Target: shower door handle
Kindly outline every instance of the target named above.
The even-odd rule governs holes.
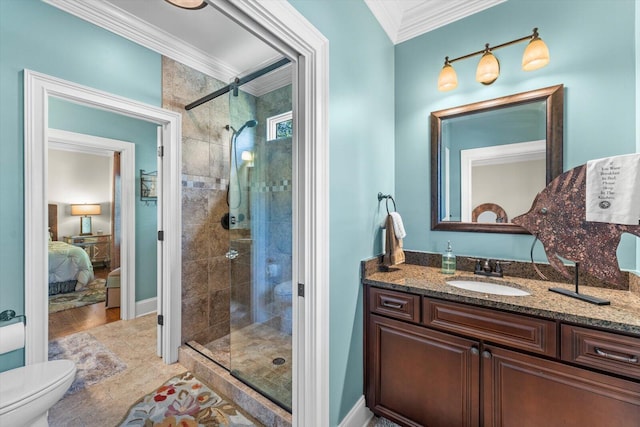
[[[238,251],[234,249],[230,249],[225,255],[225,257],[231,260],[232,260],[238,257],[239,256],[239,252]]]

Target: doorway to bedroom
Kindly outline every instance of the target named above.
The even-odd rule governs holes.
[[[50,128],[47,147],[47,192],[49,236],[49,339],[92,328],[102,324],[158,311],[159,298],[155,295],[159,281],[156,274],[159,263],[156,236],[158,203],[155,188],[147,182],[146,193],[139,180],[144,172],[154,170],[156,182],[158,178],[158,159],[157,155],[158,133],[157,125],[114,114],[105,116],[104,112],[55,100],[50,103],[50,126],[75,129],[78,122],[68,118],[80,118],[79,123],[93,123],[83,127],[85,132],[118,137],[120,140]],[[140,301],[138,295],[149,296]],[[133,316],[126,314],[135,309]]]
[[[49,341],[114,321],[120,320],[120,246],[121,236],[120,217],[121,205],[119,185],[120,181],[120,152],[62,143],[50,142],[48,149],[48,214],[49,236],[48,252],[49,258],[48,308],[49,316]]]

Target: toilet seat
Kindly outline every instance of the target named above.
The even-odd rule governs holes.
[[[32,401],[49,392],[75,375],[76,369],[75,364],[69,360],[55,360],[25,366],[0,373],[0,415],[5,414]]]

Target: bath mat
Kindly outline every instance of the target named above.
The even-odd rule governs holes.
[[[400,427],[400,426],[385,418],[379,417],[381,418],[375,417],[371,419],[371,420],[367,426],[368,427]]]
[[[67,293],[61,293],[49,296],[49,314],[69,309],[106,301],[106,295],[106,279],[96,279],[88,284],[86,288],[80,291]]]
[[[139,426],[168,426],[191,427],[201,426],[214,427],[222,426],[226,427],[255,426],[252,422],[239,412],[235,406],[227,402],[187,371],[170,379],[155,391],[143,397],[131,406],[127,414],[119,425],[120,427]]]
[[[120,372],[126,369],[127,365],[122,361],[112,352],[90,334],[85,332],[73,334],[56,340],[49,341],[49,349],[48,356],[49,360],[64,359],[69,359],[75,362],[77,370],[75,379],[67,392],[66,391],[65,397],[81,390],[88,386],[95,384]]]

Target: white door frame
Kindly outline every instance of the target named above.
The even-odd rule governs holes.
[[[293,298],[293,426],[326,426],[330,424],[329,376],[329,312],[329,147],[328,126],[329,82],[329,41],[287,1],[223,0],[205,0],[211,5],[290,58],[295,64],[293,83],[294,137],[293,204],[293,228],[294,234],[293,253],[299,255],[293,270],[293,283],[304,283],[304,297]]]
[[[536,160],[546,159],[546,140],[537,140],[524,142],[460,150],[461,178],[461,222],[471,222],[471,215],[474,208],[472,191],[473,187],[473,166],[479,166],[496,165]]]
[[[163,314],[165,318],[162,336],[162,357],[167,364],[177,361],[181,336],[181,115],[177,113],[50,76],[24,69],[24,136],[25,258],[25,313],[28,319],[25,335],[25,363],[30,364],[48,360],[48,299],[47,284],[48,280],[47,227],[47,169],[48,165],[47,146],[50,130],[48,126],[48,98],[52,96],[71,102],[158,124],[162,129],[164,148],[163,166],[162,205],[163,224],[157,224],[160,230],[164,224],[172,224],[164,229],[164,241],[162,245],[162,262],[163,273],[160,279],[163,284],[162,307],[158,307],[158,314]],[[135,316],[135,308],[127,307],[128,311]]]
[[[135,144],[124,141],[71,132],[57,129],[49,128],[48,137],[48,148],[53,148],[66,150],[79,151],[86,153],[97,152],[103,155],[106,151],[113,157],[113,152],[120,152],[120,163],[122,189],[121,196],[121,228],[122,232],[121,251],[121,291],[120,312],[122,321],[135,318],[135,262],[131,262],[135,259]]]

